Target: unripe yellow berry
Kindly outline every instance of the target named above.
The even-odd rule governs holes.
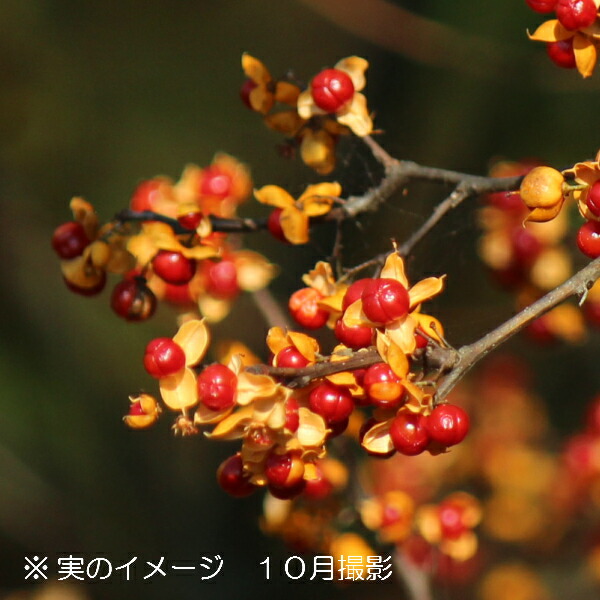
[[[520,191],[521,198],[527,207],[531,209],[542,208],[547,209],[555,207],[563,203],[563,191],[564,177],[562,173],[550,167],[543,166],[532,169],[524,178],[521,184]]]

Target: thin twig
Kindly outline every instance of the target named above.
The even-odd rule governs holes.
[[[252,298],[255,304],[263,316],[265,321],[269,327],[280,327],[286,329],[291,329],[292,325],[286,314],[282,309],[279,303],[277,302],[268,288],[263,288],[252,293]]]
[[[600,276],[600,258],[597,258],[562,284],[472,344],[461,347],[458,351],[458,360],[448,374],[439,387],[436,396],[436,402],[441,402],[448,394],[460,379],[480,360],[490,352],[533,321],[571,296],[584,295]]]

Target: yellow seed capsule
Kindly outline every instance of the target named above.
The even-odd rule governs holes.
[[[564,176],[558,171],[550,167],[543,166],[532,169],[524,178],[520,187],[520,194],[523,201],[528,208],[532,209],[541,208],[545,209],[554,208],[562,203],[564,199],[563,192]]]

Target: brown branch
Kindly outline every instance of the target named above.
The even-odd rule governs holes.
[[[269,327],[280,327],[286,329],[291,329],[292,327],[287,315],[280,305],[275,299],[269,289],[264,288],[259,290],[254,291],[251,295],[254,302]]]
[[[248,218],[224,218],[213,215],[208,215],[211,222],[213,231],[228,233],[236,233],[253,232],[263,230],[267,228],[267,218],[252,219]],[[135,222],[152,221],[165,223],[171,227],[175,234],[184,234],[191,233],[194,231],[182,226],[177,220],[159,213],[151,211],[136,211],[129,209],[124,209],[115,216],[115,220],[121,222]]]
[[[503,343],[534,320],[572,296],[578,295],[583,298],[588,291],[600,276],[600,258],[597,258],[562,284],[490,332],[474,343],[461,347],[457,352],[456,362],[439,387],[436,396],[436,403],[441,402],[448,394],[462,377],[481,359],[498,346]]]
[[[313,380],[344,371],[365,368],[383,360],[374,346],[355,353],[345,360],[327,361],[319,362],[307,367],[299,369],[286,367],[274,367],[267,365],[255,365],[247,368],[246,370],[255,374],[265,374],[286,379],[286,386],[292,388],[306,387]]]

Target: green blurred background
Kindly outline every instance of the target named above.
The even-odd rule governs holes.
[[[48,240],[55,226],[70,218],[68,199],[79,194],[92,202],[104,220],[126,205],[137,182],[161,173],[177,178],[186,163],[208,164],[217,150],[231,153],[251,166],[256,187],[274,182],[295,193],[319,178],[302,164],[279,157],[274,146],[282,140],[239,102],[240,55],[245,50],[262,59],[276,76],[291,68],[303,81],[346,55],[357,54],[370,60],[367,93],[383,145],[394,155],[437,166],[485,174],[491,157],[539,157],[559,167],[594,155],[600,142],[595,117],[599,80],[587,82],[550,64],[541,45],[528,42],[524,31],[542,22],[521,0],[487,3],[465,0],[370,2],[268,0],[75,2],[71,0],[4,0],[0,5],[0,280],[2,301],[0,363],[0,594],[24,586],[24,555],[49,555],[54,572],[58,553],[106,557],[119,565],[138,555],[138,566],[162,556],[177,562],[220,554],[224,559],[223,573],[208,584],[193,576],[172,575],[149,583],[98,583],[87,586],[90,598],[236,598],[253,594],[305,596],[307,588],[278,577],[266,583],[259,562],[269,555],[276,561],[291,554],[258,532],[259,497],[235,502],[216,489],[215,468],[234,448],[201,439],[173,439],[167,417],[149,432],[130,432],[121,423],[129,394],[151,384],[141,365],[141,352],[149,338],[173,333],[173,315],[164,309],[150,324],[129,325],[114,317],[108,305],[108,290],[98,299],[81,298],[66,291]],[[410,266],[412,273],[449,273],[448,294],[435,304],[454,343],[469,341],[511,313],[510,298],[491,289],[480,267],[473,268],[475,229],[471,202],[422,246]],[[346,256],[349,265],[386,248],[392,235],[400,239],[417,226],[444,191],[417,186],[412,193],[346,229]],[[566,349],[546,350],[537,361],[553,360],[558,367],[538,380],[541,391],[556,399],[573,396],[572,404],[555,401],[552,418],[566,429],[578,424],[578,406],[598,388],[597,340],[583,352]],[[280,263],[282,272],[272,288],[280,299],[299,286],[299,275],[331,249],[331,232],[324,231],[311,245],[298,249],[276,246],[265,234],[246,239],[246,244]],[[344,157],[334,175],[348,191],[365,190],[377,176],[359,141],[344,141]],[[251,301],[244,297],[218,334],[244,337],[258,352],[267,326],[247,328],[261,319]],[[337,590],[325,583],[309,587],[317,597],[396,596],[393,585]],[[445,27],[422,31],[393,8],[409,9]],[[577,385],[566,375],[577,371]]]

